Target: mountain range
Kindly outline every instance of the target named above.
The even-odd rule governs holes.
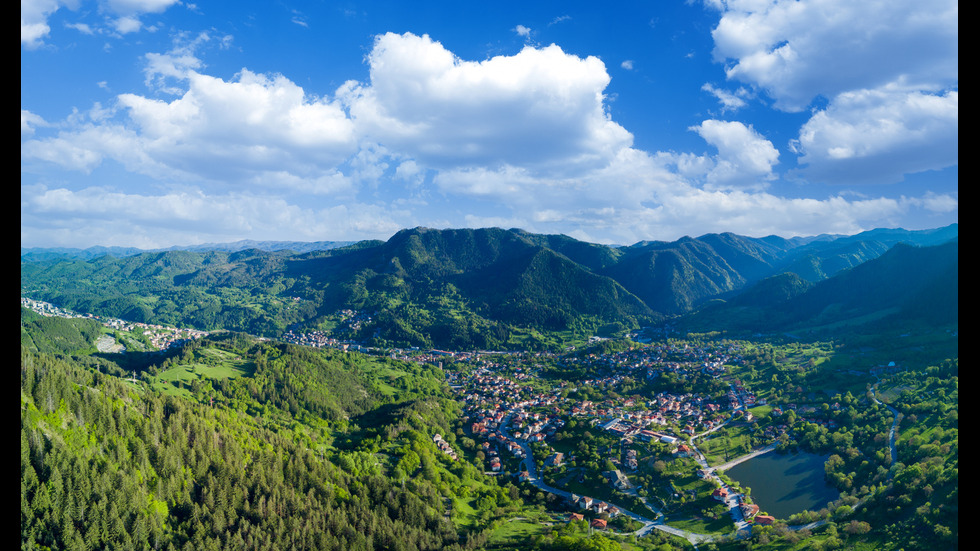
[[[197,251],[172,250],[90,258],[66,256],[44,259],[41,251],[22,252],[22,291],[65,307],[131,319],[190,325],[206,329],[226,328],[276,336],[288,328],[336,328],[335,312],[346,309],[374,315],[355,336],[391,345],[425,345],[467,348],[541,344],[539,332],[612,333],[684,315],[702,324],[754,331],[802,324],[811,326],[896,315],[955,322],[957,314],[958,224],[932,230],[877,229],[850,236],[778,237],[753,238],[726,233],[613,247],[585,242],[562,235],[533,234],[519,229],[405,229],[385,241],[283,245],[283,242],[244,242]]]
[[[21,261],[37,261],[64,258],[72,258],[91,259],[108,255],[119,257],[132,256],[149,252],[160,252],[178,250],[202,252],[207,251],[220,251],[235,252],[250,249],[256,249],[266,251],[290,251],[298,253],[320,250],[327,250],[352,244],[352,241],[322,241],[312,242],[290,241],[268,241],[240,240],[235,242],[225,243],[210,243],[186,246],[174,246],[166,248],[144,249],[134,247],[104,246],[94,246],[83,249],[77,248],[55,247],[41,247],[21,248]]]

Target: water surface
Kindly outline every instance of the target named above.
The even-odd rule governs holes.
[[[808,510],[818,510],[840,497],[840,493],[824,481],[824,464],[829,456],[804,453],[790,454],[780,454],[776,452],[770,452],[748,460],[724,472],[733,480],[751,489],[751,498],[760,508],[779,519],[786,519],[793,514]]]

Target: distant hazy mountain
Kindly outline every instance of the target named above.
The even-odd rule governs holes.
[[[349,245],[353,243],[348,241],[323,241],[311,242],[289,241],[265,241],[241,240],[230,243],[214,243],[153,249],[142,249],[131,247],[109,247],[95,246],[84,249],[72,248],[21,248],[21,262],[30,262],[63,258],[77,258],[87,260],[108,255],[119,257],[134,256],[142,253],[172,251],[178,250],[199,252],[204,251],[219,251],[236,252],[249,249],[255,249],[272,252],[277,251],[291,251],[297,253],[302,253],[319,250],[326,250]]]

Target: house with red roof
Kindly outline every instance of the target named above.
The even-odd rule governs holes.
[[[743,503],[740,506],[741,512],[743,516],[746,520],[750,519],[760,511],[759,505]]]

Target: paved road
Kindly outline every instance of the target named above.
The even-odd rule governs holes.
[[[895,417],[889,433],[889,441],[891,460],[891,465],[897,464],[897,451],[895,434],[899,420],[899,412],[893,407],[878,400],[877,395],[877,388],[880,380],[873,385],[870,395],[876,404],[885,406]]]
[[[653,520],[624,508],[619,504],[613,504],[625,515],[645,525],[634,533],[638,537],[648,534],[655,529],[686,539],[695,546],[701,543],[713,541],[717,536],[696,533],[671,527],[663,523],[661,513],[657,511],[658,515],[657,520]],[[524,442],[518,442],[525,454],[522,465],[529,475],[529,482],[537,488],[565,498],[571,498],[571,493],[548,485],[539,477],[536,463],[529,445]],[[507,414],[503,420],[499,432],[507,438],[512,438],[504,428],[509,422],[512,414]]]
[[[710,468],[711,471],[725,471],[738,464],[747,460],[772,451],[778,447],[778,441],[765,447],[727,462]]]

